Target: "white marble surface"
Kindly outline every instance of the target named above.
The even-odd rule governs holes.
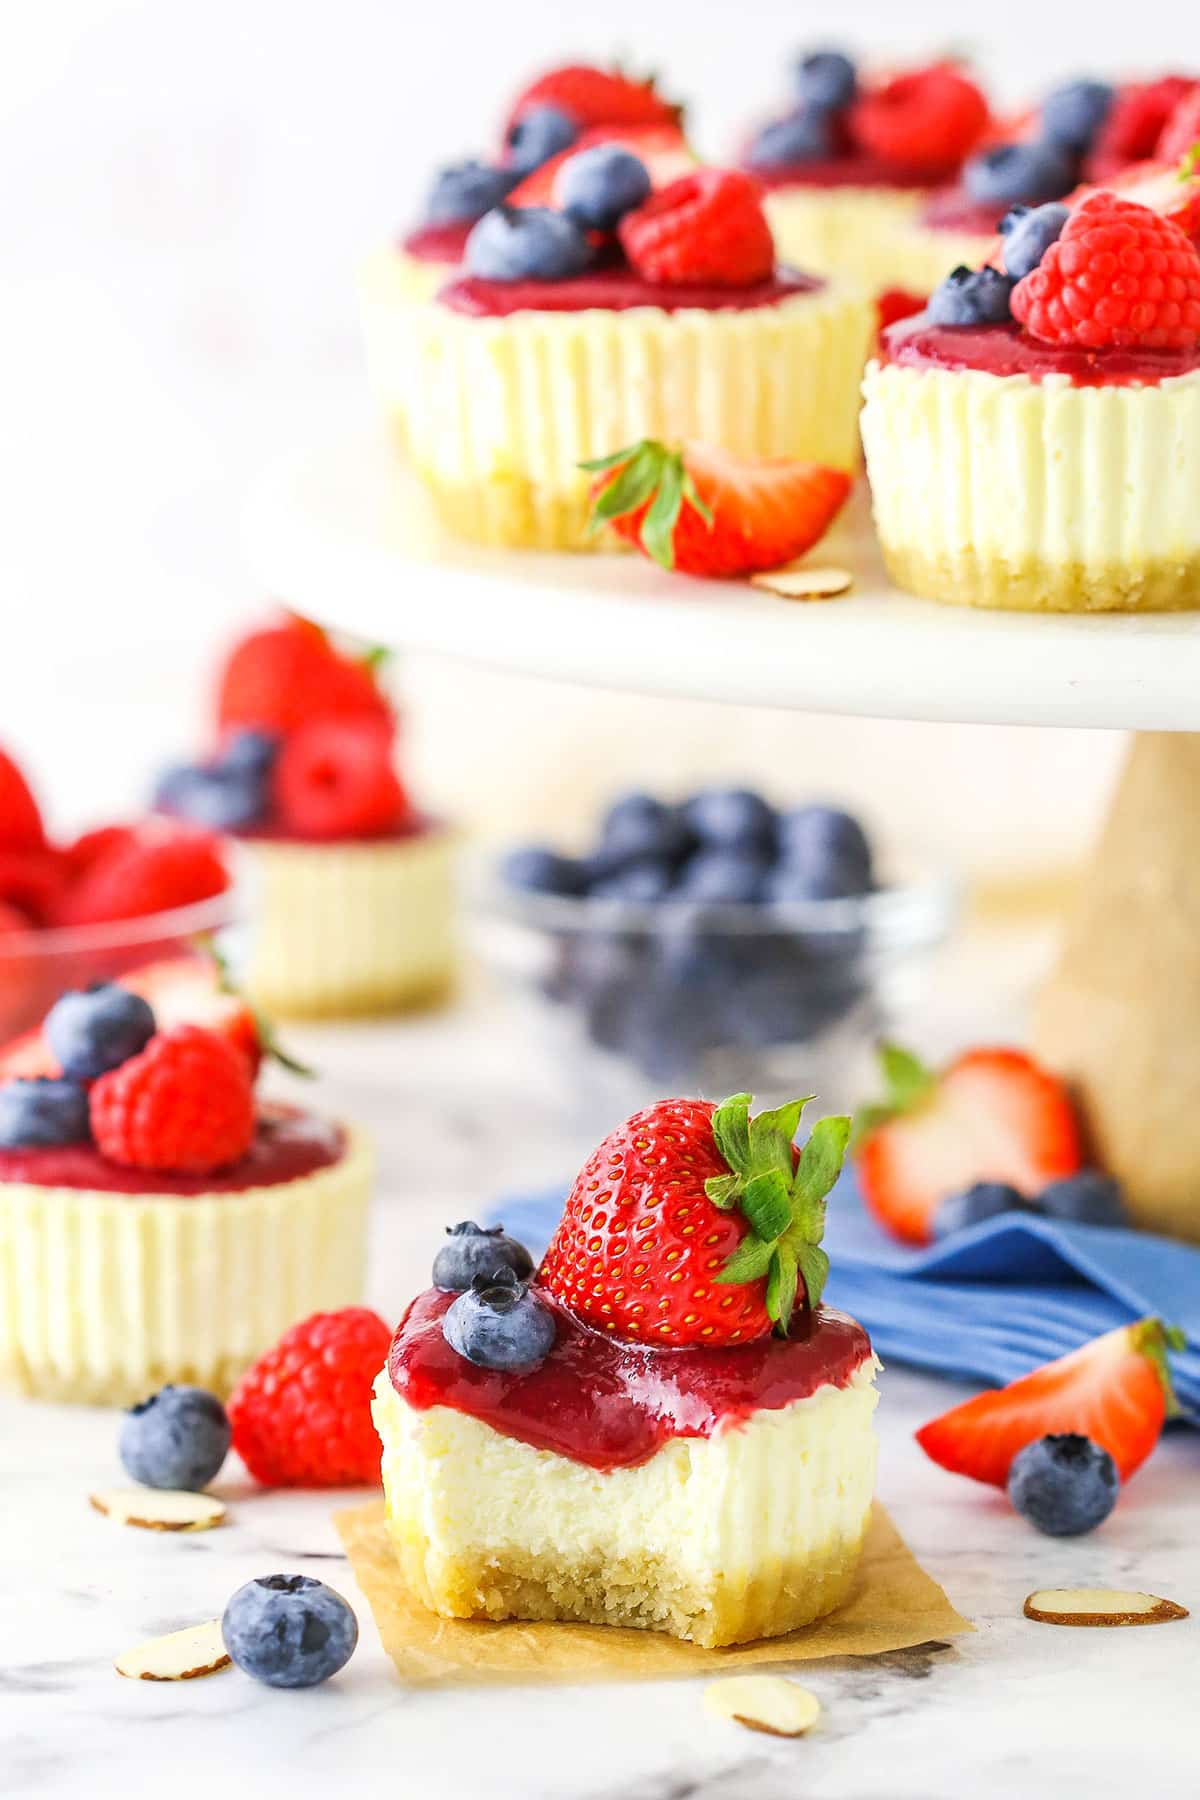
[[[687,1800],[934,1800],[1127,1795],[1136,1785],[1182,1795],[1196,1785],[1191,1696],[1200,1634],[1200,1546],[1195,1528],[1200,1439],[1171,1435],[1098,1535],[1072,1544],[1038,1538],[993,1494],[934,1469],[912,1443],[912,1428],[955,1397],[949,1384],[894,1368],[882,1377],[880,1493],[916,1553],[978,1630],[948,1647],[805,1665],[800,1674],[826,1708],[819,1728],[802,1742],[774,1741],[707,1718],[697,1683],[562,1689],[417,1691],[398,1684],[338,1547],[329,1516],[348,1496],[261,1493],[229,1469],[217,1488],[230,1502],[230,1522],[218,1531],[176,1538],[117,1527],[87,1508],[88,1489],[119,1479],[114,1414],[0,1402],[0,1479],[6,1528],[0,1536],[0,1793],[94,1799],[134,1793],[320,1796],[356,1793],[445,1800]],[[384,1151],[371,1299],[393,1314],[424,1275],[439,1228],[506,1184],[561,1175],[581,1148],[529,1052],[518,1052],[496,1005],[480,996],[441,1018],[376,1029],[302,1034],[301,1044],[325,1065],[327,1100],[374,1122]],[[122,1681],[111,1658],[143,1638],[216,1614],[243,1579],[283,1569],[317,1574],[345,1592],[360,1614],[361,1646],[340,1678],[309,1694],[273,1693],[232,1672],[173,1686]],[[1079,1583],[1146,1587],[1194,1608],[1194,1618],[1155,1630],[1068,1632],[1026,1623],[1020,1604],[1034,1586]]]

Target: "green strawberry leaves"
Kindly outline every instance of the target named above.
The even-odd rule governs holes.
[[[700,496],[680,452],[672,451],[658,440],[646,439],[608,455],[579,463],[579,469],[589,473],[617,472],[594,496],[588,530],[592,534],[615,519],[638,511],[649,502],[639,535],[642,546],[667,571],[675,567],[674,534],[684,503],[692,507],[711,529],[713,513]]]
[[[792,1145],[811,1095],[750,1118],[750,1095],[738,1094],[723,1103],[713,1115],[714,1141],[730,1173],[708,1178],[704,1188],[709,1201],[724,1211],[737,1205],[751,1228],[715,1279],[729,1285],[766,1280],[765,1308],[780,1334],[786,1336],[801,1282],[810,1308],[818,1304],[828,1275],[829,1260],[821,1245],[825,1224],[826,1198],[841,1170],[852,1126],[849,1117],[837,1114],[817,1121],[797,1160]]]
[[[1181,1410],[1175,1393],[1167,1355],[1168,1350],[1179,1352],[1186,1348],[1186,1335],[1178,1328],[1164,1323],[1160,1318],[1149,1316],[1138,1321],[1129,1327],[1131,1348],[1150,1359],[1153,1365],[1163,1389],[1167,1418],[1177,1417]]]
[[[938,1076],[913,1053],[898,1045],[884,1041],[877,1046],[877,1053],[885,1090],[884,1099],[859,1109],[854,1122],[854,1147],[879,1126],[913,1111],[931,1097],[937,1086]]]
[[[307,1079],[315,1079],[316,1069],[290,1054],[281,1044],[274,1024],[257,1008],[250,1006],[235,979],[230,961],[215,935],[211,933],[201,933],[192,938],[193,947],[213,964],[217,979],[217,990],[241,1001],[252,1019],[261,1055],[272,1060],[292,1074]]]

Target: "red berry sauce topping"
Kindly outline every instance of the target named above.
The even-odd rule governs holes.
[[[345,1153],[345,1136],[338,1126],[290,1108],[275,1106],[262,1109],[250,1149],[232,1166],[214,1173],[187,1175],[123,1166],[105,1157],[94,1145],[80,1144],[47,1148],[0,1149],[0,1182],[131,1195],[171,1195],[184,1198],[215,1193],[234,1194],[296,1180],[337,1164]]]
[[[415,260],[433,263],[461,264],[467,240],[475,220],[462,220],[444,224],[418,227],[402,238],[400,248],[407,255]]]
[[[952,179],[958,168],[958,159],[948,162],[939,170],[919,169],[889,162],[881,158],[858,152],[851,152],[842,157],[768,166],[757,166],[752,170],[760,185],[769,190],[800,186],[813,188],[880,187],[901,191],[922,190]]]
[[[447,1344],[440,1321],[457,1296],[431,1288],[415,1300],[393,1340],[388,1366],[392,1383],[405,1402],[420,1411],[442,1404],[476,1418],[504,1435],[602,1470],[640,1465],[673,1437],[711,1437],[718,1429],[744,1423],[756,1411],[780,1409],[827,1384],[843,1388],[872,1353],[867,1333],[855,1321],[830,1308],[794,1317],[789,1338],[767,1337],[726,1348],[653,1348],[607,1337],[580,1323],[543,1289],[538,1297],[554,1311],[558,1335],[547,1359],[528,1373],[503,1373],[469,1363]]]
[[[921,315],[888,328],[882,336],[880,354],[883,361],[911,369],[938,369],[962,372],[974,370],[1002,377],[1022,375],[1037,383],[1051,376],[1066,376],[1075,386],[1153,385],[1200,369],[1200,345],[1186,350],[1161,350],[1141,348],[1092,350],[1080,345],[1059,345],[1040,342],[1016,324],[953,327],[932,325]]]
[[[506,317],[521,311],[574,312],[593,309],[619,312],[647,306],[670,312],[691,309],[710,311],[740,311],[778,304],[793,297],[818,290],[824,284],[816,278],[780,268],[767,279],[736,288],[707,282],[667,284],[647,281],[623,265],[595,268],[579,276],[556,282],[535,281],[500,282],[470,277],[456,278],[440,291],[438,299],[453,311],[475,317]]]

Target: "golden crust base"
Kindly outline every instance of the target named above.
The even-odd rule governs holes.
[[[911,546],[882,542],[885,564],[896,585],[918,595],[945,603],[982,608],[1066,613],[1157,612],[1200,609],[1200,558],[1184,563],[1095,569],[1076,564],[1059,565],[1028,559],[1016,565],[968,551],[940,556]]]

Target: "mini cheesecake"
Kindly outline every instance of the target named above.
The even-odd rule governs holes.
[[[0,1379],[31,1397],[90,1404],[129,1405],[168,1382],[194,1383],[221,1394],[291,1323],[315,1310],[338,1308],[361,1299],[372,1155],[361,1133],[289,1108],[262,1107],[253,1141],[245,1155],[230,1167],[198,1176],[119,1166],[91,1144],[0,1150]]]
[[[460,263],[473,220],[417,228],[397,244],[377,251],[364,261],[359,274],[359,308],[370,386],[399,448],[407,443],[407,403],[415,378],[413,320],[455,273]]]
[[[865,378],[862,426],[876,524],[889,572],[898,585],[929,598],[971,606],[1073,612],[1173,610],[1200,607],[1200,511],[1195,502],[1200,459],[1200,346],[1179,350],[1085,348],[1040,342],[1015,323],[961,327],[933,326],[924,315],[889,328]]]
[[[875,1468],[875,1358],[863,1327],[819,1302],[828,1261],[819,1247],[826,1195],[839,1170],[850,1120],[822,1119],[799,1154],[791,1146],[803,1102],[749,1119],[745,1094],[724,1103],[666,1100],[630,1118],[598,1147],[577,1178],[540,1271],[512,1239],[462,1223],[434,1264],[436,1286],[417,1298],[400,1325],[374,1389],[389,1533],[407,1585],[432,1611],[451,1618],[565,1620],[659,1631],[709,1647],[783,1635],[838,1607],[850,1594],[870,1512]]]
[[[568,1619],[660,1631],[710,1647],[787,1633],[839,1606],[851,1591],[871,1502],[875,1468],[873,1356],[865,1331],[841,1313],[820,1309],[802,1336],[723,1350],[666,1350],[615,1342],[579,1324],[553,1301],[557,1337],[547,1361],[525,1376],[498,1375],[467,1363],[446,1343],[440,1322],[455,1296],[433,1290],[416,1300],[396,1335],[387,1367],[376,1383],[374,1414],[381,1438],[389,1531],[408,1585],[434,1611],[450,1618]]]
[[[753,170],[766,189],[766,210],[782,260],[818,274],[852,279],[874,294],[898,287],[924,294],[929,287],[920,285],[920,275],[936,258],[903,253],[936,187],[936,175],[898,168],[864,156],[849,156],[828,162],[801,163]]]

